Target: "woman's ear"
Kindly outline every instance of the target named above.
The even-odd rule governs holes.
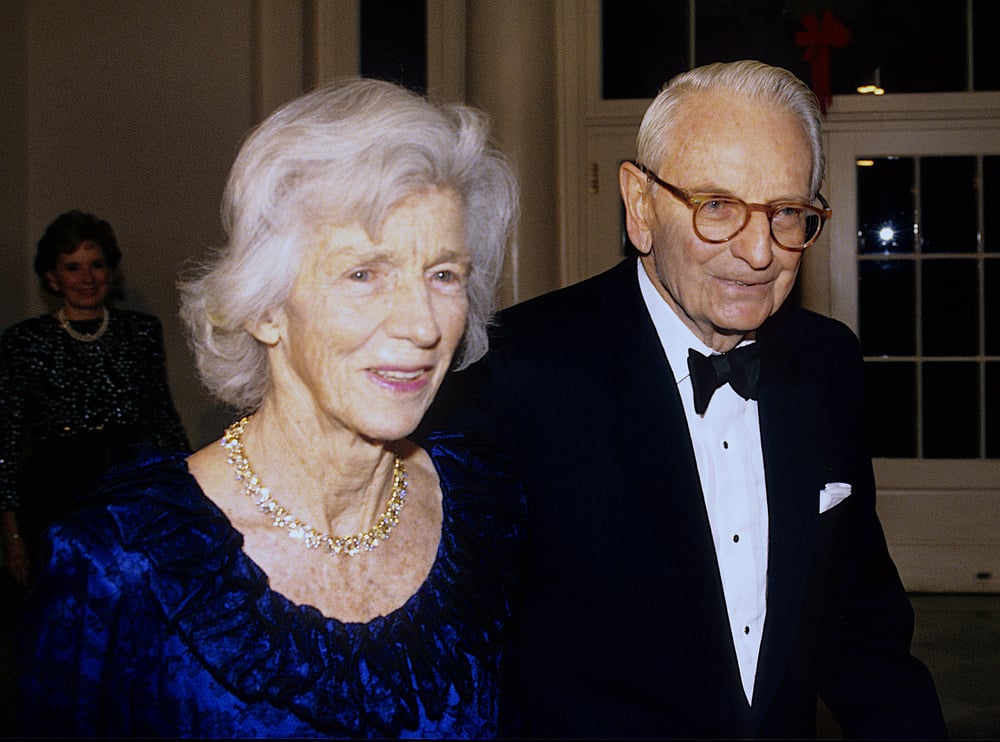
[[[273,346],[277,345],[281,337],[283,324],[282,319],[284,313],[280,310],[271,310],[263,318],[254,324],[248,324],[246,328],[249,333],[264,345]]]
[[[47,284],[53,292],[57,294],[61,293],[60,288],[56,279],[54,271],[47,271],[45,274],[45,279]]]
[[[626,227],[629,239],[641,254],[647,254],[651,251],[653,242],[652,226],[650,217],[652,207],[647,177],[634,163],[627,161],[621,164],[619,172],[619,182],[621,195],[626,211]]]

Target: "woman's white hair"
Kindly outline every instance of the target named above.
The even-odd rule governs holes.
[[[279,108],[247,137],[233,165],[223,198],[222,220],[228,241],[180,282],[181,310],[202,382],[217,399],[243,412],[257,409],[270,388],[267,349],[248,331],[287,301],[306,247],[321,226],[360,224],[375,241],[388,214],[406,198],[436,188],[451,188],[463,202],[467,245],[472,253],[472,268],[467,286],[469,305],[467,325],[455,362],[459,369],[481,358],[488,348],[487,329],[495,308],[496,287],[501,274],[507,240],[518,215],[517,181],[509,162],[490,142],[486,114],[461,105],[438,105],[393,83],[356,77],[319,88]]]
[[[647,110],[640,126],[637,142],[637,160],[647,166],[656,169],[662,165],[672,145],[671,134],[678,117],[678,110],[689,95],[707,92],[721,92],[736,98],[771,104],[780,110],[787,111],[799,119],[809,140],[812,152],[811,194],[814,198],[821,186],[825,175],[825,158],[822,139],[822,115],[817,98],[805,83],[786,69],[772,66],[753,60],[743,60],[729,63],[712,63],[675,76],[663,88]]]

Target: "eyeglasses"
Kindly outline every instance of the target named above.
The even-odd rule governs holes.
[[[724,243],[736,237],[747,225],[753,212],[760,211],[767,215],[772,237],[779,246],[788,250],[803,251],[815,242],[821,233],[824,223],[833,215],[828,203],[821,193],[816,195],[823,208],[799,202],[778,202],[771,204],[748,203],[736,197],[712,194],[692,194],[661,179],[649,168],[637,162],[635,164],[647,177],[693,210],[692,221],[695,234],[703,241],[714,244]]]

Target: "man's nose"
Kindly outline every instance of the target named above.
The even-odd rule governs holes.
[[[733,254],[746,262],[757,271],[767,268],[774,259],[774,245],[770,222],[768,214],[762,211],[753,211],[745,228],[731,243],[731,250]]]

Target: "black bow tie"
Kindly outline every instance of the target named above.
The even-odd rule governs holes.
[[[693,349],[689,350],[688,363],[694,395],[695,412],[700,415],[704,413],[715,390],[727,383],[744,399],[757,399],[760,383],[760,364],[758,343],[754,342],[737,348],[725,354],[714,354],[707,357]]]

